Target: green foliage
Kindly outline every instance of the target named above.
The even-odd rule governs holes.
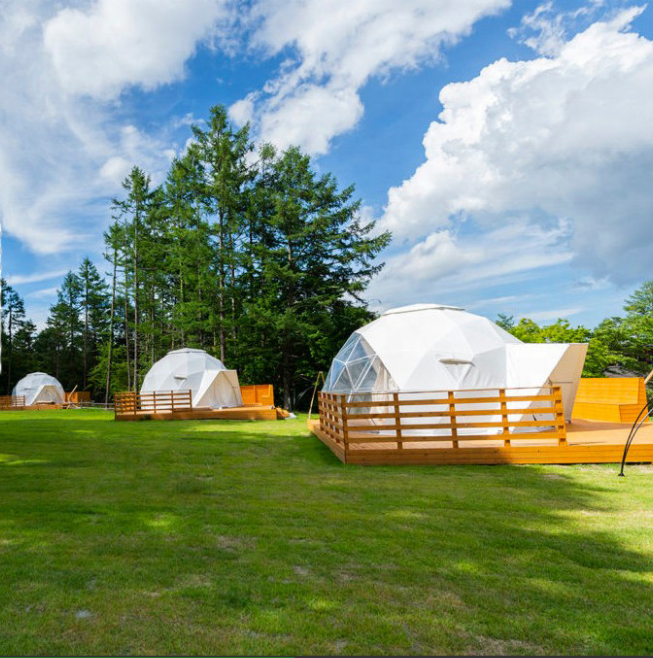
[[[17,292],[2,279],[0,282],[2,314],[1,336],[2,342],[2,379],[4,394],[9,395],[17,381],[22,377],[20,373],[25,362],[29,360],[29,346],[32,339],[33,325],[26,321],[25,314],[24,301]]]
[[[122,351],[104,350],[91,379],[98,386],[102,372],[124,367],[128,388],[138,387],[147,368],[169,350],[181,346],[204,348],[238,370],[242,383],[274,383],[286,406],[295,406],[320,369],[324,371],[347,334],[371,318],[360,295],[381,267],[374,259],[389,242],[389,234],[372,237],[373,224],[362,224],[358,218],[359,202],[353,198],[353,186],[340,190],[333,176],[315,174],[310,159],[294,147],[279,155],[269,146],[263,146],[255,163],[247,127],[235,132],[228,123],[225,107],[214,107],[206,128],[193,127],[195,139],[184,156],[172,163],[163,187],[151,190],[148,175],[135,167],[125,181],[126,199],[113,201],[116,220],[107,234],[107,254],[114,268],[124,304]]]

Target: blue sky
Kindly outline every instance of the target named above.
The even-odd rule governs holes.
[[[121,194],[120,180],[137,164],[161,182],[171,158],[185,149],[192,122],[200,122],[213,104],[225,104],[235,125],[250,121],[255,138],[283,148],[296,143],[312,155],[317,169],[334,172],[343,187],[354,182],[366,216],[394,234],[392,246],[382,255],[387,267],[371,286],[367,297],[376,310],[420,301],[453,304],[495,319],[499,312],[548,322],[560,317],[591,327],[605,317],[621,313],[623,301],[640,283],[653,277],[648,257],[653,247],[653,168],[653,8],[625,0],[249,0],[61,0],[0,0],[0,218],[2,222],[2,274],[25,298],[28,314],[42,327],[64,273],[89,255],[104,272],[102,233],[110,222],[110,198]]]

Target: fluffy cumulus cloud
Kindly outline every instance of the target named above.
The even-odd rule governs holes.
[[[450,241],[449,252],[458,248],[462,264],[475,253],[462,248],[462,239],[452,237],[465,221],[472,221],[488,234],[489,245],[498,228],[516,214],[528,221],[528,231],[548,231],[548,227],[565,223],[565,237],[554,250],[531,239],[521,223],[514,230],[526,240],[519,253],[524,255],[525,265],[538,263],[545,247],[547,257],[555,258],[557,253],[573,254],[574,262],[598,278],[611,277],[616,283],[626,283],[651,275],[646,256],[653,247],[653,223],[649,220],[653,201],[653,187],[648,180],[653,162],[653,43],[631,30],[630,25],[642,10],[632,7],[607,20],[596,22],[555,48],[553,39],[547,39],[547,55],[528,61],[496,60],[471,81],[446,85],[439,94],[443,110],[424,136],[425,161],[408,180],[390,191],[381,225],[419,250]]]
[[[360,90],[371,77],[386,77],[395,71],[414,68],[440,58],[442,46],[452,44],[470,32],[475,21],[509,7],[511,0],[431,0],[427,2],[419,0],[331,0],[327,3],[322,0],[262,0],[254,6],[251,18],[256,26],[252,38],[252,46],[262,50],[269,56],[288,53],[279,74],[261,90],[236,103],[232,108],[232,119],[237,120],[254,118],[262,138],[283,148],[296,143],[315,155],[327,152],[332,138],[353,128],[362,117],[364,109],[359,96]]]
[[[373,280],[368,292],[371,300],[384,307],[426,300],[457,304],[464,298],[466,305],[472,298],[469,291],[480,291],[487,286],[514,285],[532,280],[549,268],[568,263],[574,256],[565,245],[569,230],[566,222],[551,223],[545,228],[532,224],[527,218],[512,217],[507,224],[484,231],[467,231],[463,233],[448,229],[435,231],[413,244],[410,248],[387,259],[387,264],[380,276]]]
[[[199,41],[208,35],[216,23],[224,14],[223,3],[217,0],[99,0],[82,8],[64,8],[48,21],[44,29],[44,46],[63,89],[70,93],[87,95],[104,99],[117,96],[126,85],[138,85],[147,90],[180,79],[183,75],[185,62],[194,52]]]
[[[91,2],[67,1],[66,7],[44,0],[4,0],[0,5],[0,77],[4,84],[0,99],[0,214],[6,234],[18,238],[35,252],[53,254],[68,250],[98,247],[99,223],[107,217],[107,199],[120,191],[119,182],[135,163],[154,173],[164,171],[172,155],[168,135],[148,134],[117,118],[114,105],[120,93],[136,85],[146,90],[181,78],[185,64],[203,38],[210,38],[218,28],[222,14],[222,3],[217,0],[95,0]]]

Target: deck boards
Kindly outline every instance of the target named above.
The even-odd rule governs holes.
[[[503,440],[492,439],[465,442],[455,449],[451,441],[417,442],[403,441],[400,449],[397,444],[377,443],[355,444],[353,439],[345,451],[343,443],[338,443],[321,429],[319,420],[309,421],[309,428],[343,463],[364,465],[473,464],[562,464],[585,463],[617,463],[621,461],[625,442],[632,425],[628,424],[575,421],[567,426],[567,445],[560,445],[554,440],[527,439],[516,441],[510,446],[502,446]],[[642,427],[630,449],[628,457],[629,462],[653,463],[653,424]]]
[[[217,409],[207,408],[200,408],[172,410],[164,410],[155,412],[147,410],[134,413],[116,414],[115,419],[119,421],[164,420],[277,420],[278,412],[276,408],[257,405]]]

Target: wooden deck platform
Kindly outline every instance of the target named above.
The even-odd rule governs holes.
[[[280,417],[277,409],[258,405],[218,409],[206,408],[200,408],[150,411],[147,410],[115,415],[115,420],[122,421],[161,420],[276,420]]]
[[[343,463],[365,465],[460,464],[543,464],[606,463],[621,463],[624,445],[632,424],[621,424],[574,420],[567,428],[567,446],[558,446],[554,441],[538,440],[521,440],[518,445],[504,446],[501,440],[466,441],[464,447],[453,448],[452,442],[425,442],[413,443],[404,440],[402,449],[387,443],[350,444],[347,450],[321,429],[319,420],[310,420],[308,429],[327,446]],[[628,463],[653,463],[653,424],[646,424],[640,429],[628,455]]]
[[[450,411],[433,411],[434,403],[441,402],[441,398],[421,401],[399,399],[373,402],[369,410],[359,408],[360,402],[347,402],[332,394],[321,394],[319,420],[309,421],[309,428],[343,463],[364,465],[533,464],[620,463],[631,423],[610,423],[579,420],[547,430],[535,426],[530,434],[520,429],[525,423],[514,409],[514,400],[523,399],[527,396],[511,397],[503,392],[496,398],[503,407],[503,434],[481,435],[481,428],[496,427],[499,423],[477,420],[484,411],[470,411],[470,398],[444,397],[453,400]],[[628,453],[628,463],[653,463],[653,424],[644,423]],[[553,390],[550,396],[537,396],[541,408],[546,397],[552,398],[552,409],[558,409],[561,403],[560,390]],[[428,410],[420,417],[419,408]],[[441,424],[432,423],[437,417]],[[556,422],[543,420],[542,424]],[[433,424],[424,425],[424,420]]]
[[[284,418],[290,415],[285,410],[277,408],[273,405],[273,396],[272,385],[243,387],[245,404],[238,407],[213,408],[209,407],[194,407],[190,390],[143,393],[129,392],[117,393],[114,397],[114,418],[118,421],[181,420],[275,420]]]

